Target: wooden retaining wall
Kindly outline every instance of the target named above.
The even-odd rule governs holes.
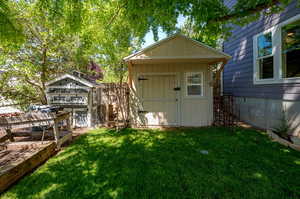
[[[295,144],[288,141],[280,137],[276,134],[271,131],[272,130],[267,130],[267,134],[268,134],[270,138],[279,143],[283,145],[291,148],[297,151],[300,151],[300,145]]]
[[[22,177],[36,168],[43,163],[53,155],[55,154],[56,150],[56,144],[55,142],[51,142],[46,146],[29,157],[23,161],[17,163],[6,169],[0,171],[0,194],[16,182]]]

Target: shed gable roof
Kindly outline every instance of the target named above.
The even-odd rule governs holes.
[[[227,54],[210,47],[202,43],[187,37],[181,34],[176,34],[172,36],[155,43],[129,56],[124,58],[124,61],[136,60],[151,59],[203,59],[215,59],[213,58],[220,59],[225,59],[227,60],[231,58],[231,56]]]

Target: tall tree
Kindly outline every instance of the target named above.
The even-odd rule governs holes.
[[[65,72],[79,67],[87,62],[88,58],[84,56],[83,52],[85,49],[84,42],[81,42],[79,36],[70,34],[66,34],[65,30],[59,27],[55,28],[52,23],[45,17],[44,13],[34,8],[34,6],[29,3],[23,2],[23,4],[16,4],[15,6],[19,11],[18,19],[22,21],[23,28],[22,37],[24,38],[24,42],[18,45],[11,42],[2,44],[0,50],[1,55],[0,60],[1,64],[0,69],[5,72],[1,74],[0,85],[0,94],[7,99],[12,99],[22,104],[37,103],[47,104],[47,101],[45,93],[45,83],[59,73]]]
[[[11,3],[18,13],[18,21],[22,21],[23,30],[21,35],[24,39],[24,43],[18,43],[6,42],[0,43],[0,70],[5,71],[0,78],[0,94],[7,99],[12,99],[22,104],[39,103],[46,104],[45,83],[60,73],[76,69],[85,71],[88,60],[96,60],[105,67],[112,80],[123,78],[126,73],[120,59],[129,54],[134,49],[130,46],[139,46],[141,39],[136,39],[131,30],[133,26],[124,18],[125,11],[121,10],[116,14],[114,8],[120,6],[118,2],[112,1],[89,3],[82,5],[82,21],[77,28],[73,29],[73,25],[69,24],[70,17],[64,14],[61,20],[52,15],[48,8],[41,6],[39,1],[33,2],[20,0],[20,1]]]
[[[105,20],[105,23],[108,27],[114,23],[121,17],[128,22],[134,35],[142,38],[150,30],[152,30],[156,39],[158,38],[158,27],[169,33],[175,30],[176,21],[179,15],[185,16],[193,26],[193,30],[202,32],[206,29],[208,30],[203,32],[216,33],[224,32],[224,24],[231,23],[240,24],[244,24],[257,18],[262,13],[268,14],[280,11],[288,5],[293,0],[237,0],[235,5],[229,9],[225,4],[223,0],[156,0],[146,1],[148,0],[122,0],[112,1],[98,0],[100,1],[90,0],[83,1],[77,0],[36,0],[32,1],[28,1],[36,4],[36,9],[43,9],[47,13],[46,17],[53,22],[64,26],[74,32],[78,31],[86,24],[88,17],[86,17],[87,13],[91,12],[101,21]],[[11,28],[4,31],[0,31],[0,37],[4,36],[8,37],[12,34],[4,34],[14,29],[20,32],[18,18],[15,13],[11,8],[9,0],[0,0],[0,21]]]
[[[241,25],[248,23],[258,17],[263,13],[268,14],[278,12],[287,6],[292,0],[238,0],[232,8],[228,8],[222,0],[142,0],[118,0],[114,1],[100,0],[30,0],[20,0],[16,1],[10,0],[0,0],[0,59],[1,69],[6,71],[0,80],[0,94],[12,99],[16,99],[20,102],[35,102],[46,103],[44,89],[46,81],[54,77],[57,73],[76,68],[81,69],[89,59],[97,60],[113,77],[107,79],[114,80],[127,74],[120,59],[136,50],[140,45],[146,33],[152,31],[157,40],[159,27],[168,34],[178,30],[176,24],[179,16],[182,15],[188,20],[182,30],[194,38],[216,47],[218,39],[224,39],[228,36],[230,28],[227,24],[231,23]]]

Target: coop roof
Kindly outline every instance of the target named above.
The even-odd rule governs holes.
[[[77,81],[89,87],[101,87],[102,85],[95,82],[96,81],[90,80],[90,81],[87,79],[77,76],[69,74],[65,74],[63,75],[58,77],[46,83],[46,86],[50,86],[52,84],[61,80],[66,79],[68,78],[73,80],[76,81]]]

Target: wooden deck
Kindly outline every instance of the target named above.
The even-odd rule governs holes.
[[[0,193],[4,191],[22,177],[36,168],[56,153],[64,143],[72,139],[72,132],[70,126],[70,114],[66,112],[56,114],[52,113],[47,114],[39,113],[30,113],[8,117],[0,117]],[[41,132],[32,131],[32,127],[36,127],[39,126],[43,127]],[[64,121],[67,122],[65,126],[61,125]]]

